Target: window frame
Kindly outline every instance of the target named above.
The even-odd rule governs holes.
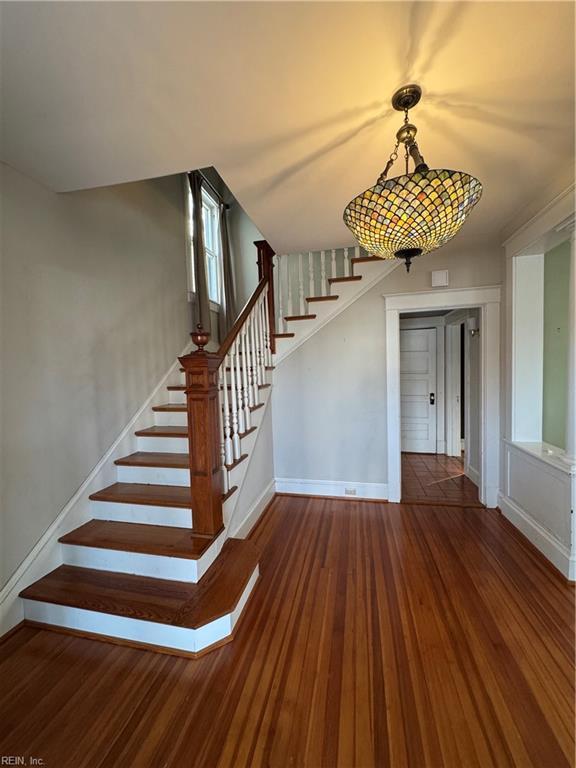
[[[220,201],[206,186],[202,184],[202,205],[210,209],[211,215],[211,223],[210,241],[212,245],[216,245],[216,249],[207,247],[206,242],[208,240],[204,216],[202,216],[205,254],[205,264],[207,276],[210,309],[215,312],[219,312],[222,305],[222,286],[223,254],[220,221]],[[192,195],[188,178],[186,174],[184,178],[185,196],[185,211],[186,219],[185,224],[187,255],[186,263],[187,267],[187,278],[188,300],[192,302],[196,294],[196,280],[194,260],[194,242],[193,238],[194,216]],[[215,260],[217,270],[216,281],[218,293],[217,301],[210,297],[210,276],[209,257]]]

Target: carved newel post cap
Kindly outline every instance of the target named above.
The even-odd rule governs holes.
[[[204,347],[208,342],[210,338],[210,333],[204,330],[202,324],[199,323],[197,326],[197,330],[191,333],[191,337],[194,344],[198,347],[197,352],[204,353]]]

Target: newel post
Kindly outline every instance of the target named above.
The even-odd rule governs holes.
[[[274,290],[274,281],[273,272],[274,266],[273,259],[275,252],[266,240],[254,241],[257,251],[258,276],[259,281],[265,278],[268,282],[267,294],[269,331],[271,352],[275,354],[275,313]]]
[[[217,354],[205,352],[204,348],[210,337],[199,324],[197,332],[191,334],[193,342],[197,345],[198,350],[178,359],[185,370],[188,426],[193,527],[198,533],[215,534],[223,527],[222,498],[222,489],[218,379],[218,370],[223,358]]]

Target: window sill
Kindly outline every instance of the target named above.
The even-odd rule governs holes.
[[[576,464],[571,463],[566,457],[565,451],[553,445],[543,442],[520,442],[505,440],[506,444],[542,461],[567,474],[576,475]]]

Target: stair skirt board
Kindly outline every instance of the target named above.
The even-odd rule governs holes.
[[[67,629],[99,636],[104,640],[117,639],[153,646],[153,650],[180,651],[186,653],[198,653],[230,637],[254,587],[259,576],[259,569],[257,564],[236,606],[232,612],[196,629],[181,627],[94,611],[27,599],[23,599],[25,620],[45,625],[47,629]]]
[[[182,486],[190,486],[190,471],[188,468],[180,469],[180,468],[127,465],[117,465],[117,482]]]
[[[91,516],[96,519],[123,522],[142,523],[146,524],[192,528],[192,509],[185,508],[101,501],[90,501],[90,508]]]
[[[198,582],[213,563],[220,552],[225,541],[225,537],[222,533],[198,559],[153,554],[86,546],[75,544],[62,543],[63,560],[64,564],[84,568],[130,574],[162,579],[179,581]]]

